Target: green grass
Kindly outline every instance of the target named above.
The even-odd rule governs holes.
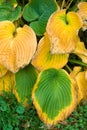
[[[47,130],[46,126],[41,122],[37,115],[36,111],[33,105],[32,104],[32,100],[31,103],[31,107],[29,108],[25,108],[19,103],[17,101],[15,97],[12,93],[4,93],[4,95],[2,96],[0,96],[0,130]],[[81,104],[79,104],[76,110],[64,121],[58,124],[54,127],[51,129],[50,127],[50,130],[87,130],[87,102],[83,101],[82,100]]]

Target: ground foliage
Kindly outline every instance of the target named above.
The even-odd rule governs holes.
[[[30,108],[24,107],[19,103],[17,102],[16,98],[12,93],[8,93],[4,92],[3,96],[0,96],[0,130],[22,130],[20,129],[25,130],[48,130],[48,128],[42,123],[44,122],[41,122],[37,115],[36,111],[32,103],[32,101],[29,103],[31,104]],[[78,130],[86,130],[87,128],[87,102],[83,101],[77,106],[76,110],[65,120],[66,121],[61,122],[55,126],[53,126],[53,127],[49,129],[51,130],[75,130],[73,129]]]

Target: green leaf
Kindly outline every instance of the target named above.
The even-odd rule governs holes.
[[[0,0],[0,6],[1,4],[3,1],[4,0]]]
[[[17,5],[17,0],[0,0],[0,3],[8,3],[14,6],[15,8]]]
[[[15,88],[15,92],[14,92],[19,102],[24,103],[22,104],[26,105],[26,101],[27,99],[30,100],[31,96],[31,92],[37,77],[37,72],[35,68],[30,64],[28,66],[23,69],[22,69],[18,72],[15,74],[16,85]]]
[[[13,126],[10,124],[8,124],[6,130],[13,130]]]
[[[57,4],[55,0],[49,0],[51,1],[47,0],[41,0],[43,1],[39,0],[32,0],[27,4],[25,6],[23,12],[23,18],[28,22],[30,22],[30,26],[33,28],[37,35],[43,35],[46,30],[46,25],[49,18],[52,13],[58,9],[58,8]]]
[[[20,16],[21,11],[21,7],[19,6],[15,7],[17,8],[13,7],[10,3],[2,3],[0,6],[0,21],[9,20],[13,22],[13,21],[17,20]]]
[[[14,7],[17,6],[17,0],[8,0]]]
[[[5,101],[1,101],[3,102],[0,102],[0,111],[7,111],[8,107]]]
[[[16,112],[19,114],[23,114],[24,112],[24,107],[20,105],[18,107],[17,105]]]
[[[75,106],[73,102],[73,92],[75,95],[75,91],[73,90],[72,89],[72,83],[70,78],[66,71],[65,71],[62,69],[58,70],[51,68],[52,69],[45,70],[41,72],[34,87],[32,94],[33,102],[41,119],[47,124],[57,124],[55,123],[59,120],[62,120],[72,111]],[[70,106],[70,110],[69,108]],[[65,114],[66,113],[68,114]]]

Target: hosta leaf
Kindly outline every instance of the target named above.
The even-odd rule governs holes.
[[[37,35],[43,35],[43,34],[45,31],[46,26],[48,19],[53,12],[58,9],[58,8],[57,4],[55,0],[49,0],[51,1],[47,0],[30,0],[30,2],[26,5],[25,6],[23,12],[23,17],[26,21],[30,22],[30,26],[33,28]]]
[[[87,2],[79,2],[78,7],[78,13],[83,19],[87,19]]]
[[[83,95],[81,89],[78,84],[76,76],[77,78],[80,71],[81,71],[81,67],[80,66],[76,66],[72,69],[74,70],[70,73],[71,78],[72,78],[77,90],[77,93],[78,97],[77,95],[78,99],[78,105],[83,98]]]
[[[46,27],[46,30],[49,36],[51,43],[51,52],[55,54],[68,53],[72,52],[75,48],[76,44],[78,40],[78,31],[82,26],[82,22],[81,18],[76,14],[78,13],[72,12],[68,12],[67,14],[65,9],[62,10],[58,11],[56,11],[54,12],[49,19]]]
[[[32,96],[33,102],[35,106],[39,116],[44,122],[45,123],[48,125],[56,124],[59,121],[61,121],[65,119],[73,110],[76,104],[76,94],[72,81],[67,73],[67,72],[62,69],[59,70],[52,68],[45,70],[40,73],[37,80],[35,84],[32,92]]]
[[[78,41],[75,49],[73,53],[77,55],[81,58],[84,63],[87,63],[87,49],[85,47],[84,42],[82,42]]]
[[[1,65],[0,66],[0,78],[6,74],[8,70],[4,67]]]
[[[0,6],[2,4],[3,0],[0,0]]]
[[[78,7],[78,13],[82,19],[83,20],[83,24],[82,29],[85,30],[87,29],[87,2],[79,2]]]
[[[14,7],[9,3],[2,3],[0,6],[0,21],[8,20],[13,21],[17,20],[20,16],[21,11],[21,7],[20,6]]]
[[[51,44],[47,34],[45,34],[45,35],[40,41],[38,45],[38,47],[35,55],[33,59],[32,60],[32,64],[39,70],[43,70],[49,68],[53,68],[51,67],[56,68],[58,69],[64,67],[62,66],[66,66],[65,65],[68,61],[68,56],[70,55],[66,54],[51,54],[50,49],[50,44]]]
[[[17,5],[17,0],[8,0],[8,2],[10,2],[15,8]]]
[[[43,13],[40,17],[38,21],[31,22],[30,25],[34,30],[37,35],[42,35],[46,30],[46,24],[48,20],[49,19],[47,19],[49,15],[50,17],[50,11],[48,9],[47,11]]]
[[[4,3],[12,5],[15,7],[17,6],[17,0],[0,0],[0,3]]]
[[[15,88],[14,93],[16,96],[19,102],[20,102],[25,105],[27,105],[27,101],[29,101],[31,97],[31,93],[32,89],[37,77],[37,72],[35,68],[30,64],[31,65],[29,65],[23,69],[22,69],[18,72],[15,74],[16,85]]]
[[[80,71],[76,77],[76,79],[80,93],[82,93],[83,99],[87,101],[87,70],[82,72],[81,73]]]
[[[13,23],[9,21],[3,21],[1,22],[0,23],[0,63],[6,68],[11,71],[15,73],[16,72],[21,68],[22,68],[27,65],[28,65],[34,54],[36,50],[37,45],[36,36],[34,32],[31,27],[30,27],[26,25],[22,26],[24,27],[19,27],[16,29]]]
[[[0,93],[2,93],[2,91],[7,91],[5,92],[11,91],[12,92],[14,88],[15,84],[15,78],[14,74],[8,71],[4,76],[0,78]]]

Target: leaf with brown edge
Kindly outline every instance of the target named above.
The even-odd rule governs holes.
[[[79,8],[78,13],[80,13],[81,17],[82,15],[86,17],[87,17],[87,2],[79,2],[78,5],[78,10]]]
[[[87,2],[79,2],[78,7],[78,13],[80,17],[81,17],[83,21],[83,25],[82,29],[85,31],[87,28]]]
[[[48,37],[47,33],[44,34],[46,35],[42,37],[38,44],[37,50],[33,58],[31,63],[39,70],[41,71],[42,70],[50,68],[54,68],[59,69],[65,66],[68,61],[68,59],[69,55],[67,54],[51,54],[50,47],[51,43]]]
[[[41,72],[40,73],[35,84],[33,89],[32,94],[33,103],[41,120],[47,125],[53,125],[58,123],[58,122],[62,121],[69,116],[76,106],[77,102],[77,100],[76,91],[73,85],[72,79],[70,77],[66,71],[62,69],[56,70],[58,69],[51,68],[46,70],[45,70]]]
[[[4,22],[0,22],[0,63],[9,70],[15,73],[16,72],[21,68],[22,68],[28,64],[29,64],[30,61],[34,54],[36,50],[37,43],[36,38],[36,36],[34,32],[29,26],[25,25],[23,27],[19,27],[16,29],[13,23],[9,21],[2,21]]]
[[[82,21],[78,14],[74,12],[68,12],[67,14],[65,9],[62,10],[58,11],[55,11],[50,17],[47,24],[46,30],[48,34],[51,44],[51,52],[54,54],[70,53],[75,49],[76,44],[78,40],[78,31],[82,26]]]

